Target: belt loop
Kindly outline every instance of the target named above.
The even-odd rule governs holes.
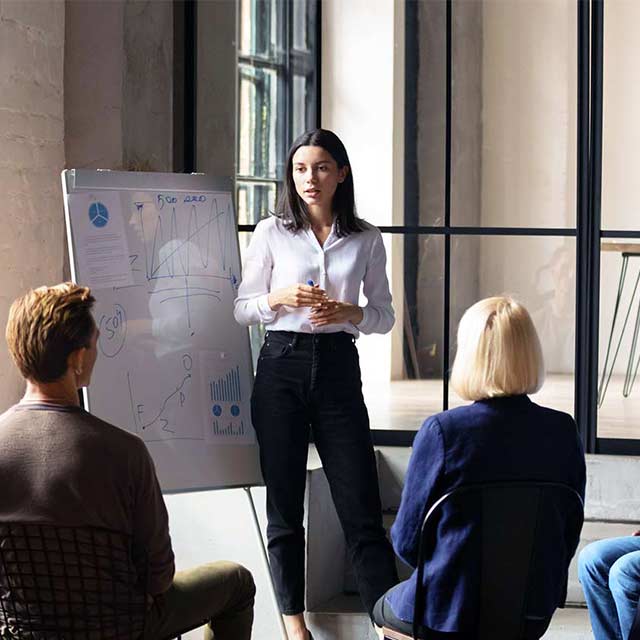
[[[292,340],[290,344],[292,349],[295,350],[298,340],[298,334],[296,333],[294,333]]]

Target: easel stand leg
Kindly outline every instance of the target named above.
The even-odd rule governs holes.
[[[244,490],[247,496],[254,522],[256,532],[264,563],[269,581],[270,591],[272,597],[272,601],[277,614],[277,619],[283,640],[288,640],[288,636],[286,630],[279,607],[274,584],[270,569],[267,551],[265,547],[251,491],[250,487],[245,487]]]

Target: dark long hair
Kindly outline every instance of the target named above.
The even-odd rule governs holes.
[[[335,217],[335,232],[340,237],[348,235],[353,232],[360,232],[366,229],[365,223],[356,214],[352,171],[346,149],[336,134],[329,130],[321,129],[316,129],[304,133],[294,141],[289,151],[286,164],[284,185],[276,207],[276,215],[283,220],[286,228],[291,231],[297,231],[308,228],[310,224],[307,205],[297,193],[293,177],[293,156],[301,146],[316,146],[321,147],[327,151],[337,163],[339,170],[346,166],[349,170],[343,182],[338,184],[333,199],[332,206]]]

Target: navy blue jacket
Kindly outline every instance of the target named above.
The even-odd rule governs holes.
[[[391,532],[395,552],[415,570],[421,525],[427,509],[446,492],[459,485],[514,480],[533,480],[563,482],[576,489],[584,499],[585,479],[585,463],[583,450],[573,418],[567,414],[537,405],[525,395],[485,400],[440,413],[426,420],[414,441],[398,515]],[[469,560],[469,548],[474,549],[471,530],[454,527],[444,510],[437,528],[435,546],[427,550],[424,581],[428,586],[424,626],[437,631],[473,631],[478,617],[479,580],[477,563]],[[541,615],[550,617],[557,606],[563,603],[569,557],[563,566],[551,567],[545,573],[545,584],[541,586]],[[411,577],[387,593],[387,600],[397,617],[408,622],[412,621],[416,574],[414,570]],[[575,553],[575,547],[560,555],[552,548],[550,556],[560,558]],[[549,545],[562,546],[564,541],[549,541]]]

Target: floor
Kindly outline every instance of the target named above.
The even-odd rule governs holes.
[[[582,608],[566,608],[557,610],[547,633],[543,636],[543,640],[593,640],[594,637],[592,633],[587,610]]]
[[[367,617],[358,611],[350,610],[348,603],[350,597],[336,598],[332,611],[330,606],[326,612],[307,614],[308,622],[316,640],[378,640]],[[589,622],[588,611],[583,608],[566,608],[557,610],[550,626],[542,640],[595,640]]]
[[[364,378],[363,389],[371,420],[371,427],[375,429],[417,430],[426,417],[442,410],[442,382],[438,380],[411,380],[387,382],[383,384],[369,381]],[[640,438],[640,384],[633,390],[629,397],[624,398],[622,394],[624,375],[617,375],[612,377],[602,405],[598,412],[598,437],[615,438]],[[531,397],[535,402],[574,414],[574,375],[558,374],[549,374],[541,390]],[[450,407],[466,404],[450,390]]]

